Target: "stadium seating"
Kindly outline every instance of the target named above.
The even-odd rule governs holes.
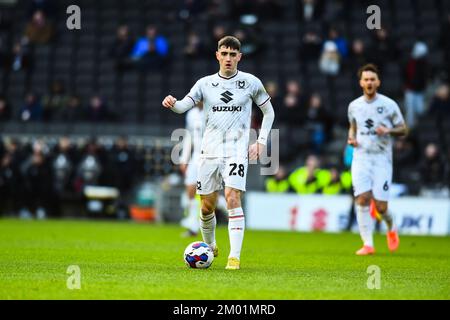
[[[57,37],[49,44],[36,46],[32,51],[34,67],[28,71],[11,72],[0,69],[0,92],[6,96],[13,108],[13,117],[17,120],[18,111],[27,92],[46,93],[52,81],[61,79],[70,93],[76,93],[81,97],[83,105],[87,104],[91,96],[98,93],[105,98],[111,111],[119,116],[121,124],[113,126],[117,132],[138,132],[157,135],[167,134],[173,129],[184,125],[185,119],[160,108],[162,97],[169,92],[181,98],[190,88],[196,79],[217,69],[212,52],[192,60],[184,58],[182,51],[185,44],[187,24],[176,16],[183,3],[181,0],[166,2],[162,0],[148,1],[133,0],[123,1],[116,0],[88,1],[61,0],[54,2],[57,8],[52,18]],[[324,13],[321,20],[305,24],[298,19],[297,0],[283,1],[282,21],[266,21],[260,25],[265,44],[264,49],[258,57],[243,60],[239,68],[258,75],[263,81],[274,80],[281,84],[290,78],[299,79],[309,91],[318,91],[338,122],[345,131],[347,105],[359,92],[353,70],[343,70],[331,87],[329,80],[319,72],[317,63],[308,64],[300,60],[297,53],[301,38],[307,27],[324,31],[326,26],[337,21],[349,41],[355,38],[367,38],[372,36],[365,26],[367,1],[326,1]],[[443,53],[436,42],[440,21],[449,8],[449,2],[444,0],[420,0],[398,1],[378,0],[369,2],[383,7],[382,18],[383,24],[389,27],[395,37],[404,61],[418,35],[430,46],[430,62],[436,70],[444,61]],[[169,40],[172,53],[170,62],[166,70],[145,72],[131,71],[118,73],[108,51],[114,40],[117,27],[126,23],[134,36],[142,34],[149,23],[155,23]],[[13,122],[3,125],[3,132],[16,133],[30,132],[53,133],[84,132],[91,135],[94,126],[46,124],[21,124]],[[28,9],[29,1],[21,0],[15,6],[0,5],[11,16],[12,28],[2,32],[12,40],[20,38],[29,18]],[[383,80],[383,91],[401,101],[402,96],[402,59],[386,63]],[[72,4],[78,4],[82,10],[82,30],[69,31],[66,27],[66,7]],[[193,23],[204,43],[208,43],[210,34],[208,19],[201,18]],[[426,121],[419,123],[426,133],[420,139],[421,143],[442,137],[433,130],[426,130],[434,124]],[[110,133],[108,125],[95,128],[97,134]],[[336,144],[332,142],[326,151],[336,155]],[[227,19],[224,24],[232,24]],[[448,142],[450,137],[444,134]]]

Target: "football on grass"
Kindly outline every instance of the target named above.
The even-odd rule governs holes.
[[[191,268],[198,268],[203,269],[207,268],[213,263],[214,257],[212,249],[204,242],[198,241],[192,243],[187,246],[184,252],[184,260],[187,266]]]

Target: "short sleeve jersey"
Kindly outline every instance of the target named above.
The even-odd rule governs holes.
[[[253,101],[256,105],[261,106],[267,102],[270,98],[265,89],[262,83],[258,78],[251,74],[239,71],[235,75],[228,78],[222,77],[218,73],[204,77],[197,81],[187,96],[193,100],[194,105],[203,100],[204,118],[204,129],[201,148],[201,157],[222,157],[241,156],[246,157],[248,153],[248,149],[252,106]]]
[[[394,128],[392,127],[405,123],[399,107],[395,101],[381,94],[378,93],[373,100],[367,101],[363,95],[350,103],[348,109],[348,118],[349,122],[356,121],[357,133],[356,138],[359,146],[354,150],[355,157],[371,154],[380,154],[385,155],[388,159],[392,159],[392,151],[393,139],[390,135],[378,136],[375,131],[376,128],[382,125],[388,128]]]

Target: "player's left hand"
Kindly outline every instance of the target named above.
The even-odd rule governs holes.
[[[263,150],[265,146],[264,145],[257,142],[256,142],[249,147],[249,160],[256,160],[261,155]]]
[[[183,164],[185,163],[181,164],[180,163],[179,169],[183,176],[185,176],[187,169],[187,164]]]
[[[390,133],[390,129],[384,126],[380,126],[376,128],[376,131],[375,129],[377,135],[381,136],[388,135]]]

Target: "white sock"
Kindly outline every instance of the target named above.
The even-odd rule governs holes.
[[[356,205],[356,214],[361,238],[365,246],[367,246],[374,247],[373,242],[373,223],[372,219],[370,215],[370,207],[368,206],[364,206]]]
[[[188,227],[190,231],[197,233],[199,229],[199,212],[200,212],[198,200],[194,198],[189,200],[188,213],[189,213],[188,220]]]
[[[243,241],[244,236],[245,224],[245,219],[244,214],[242,208],[237,208],[228,210],[229,220],[228,225],[230,244],[230,251],[229,258],[234,257],[239,259]]]
[[[204,242],[213,247],[214,246],[216,245],[215,237],[216,219],[214,211],[213,213],[212,213],[208,215],[202,215],[200,218],[200,228]]]

